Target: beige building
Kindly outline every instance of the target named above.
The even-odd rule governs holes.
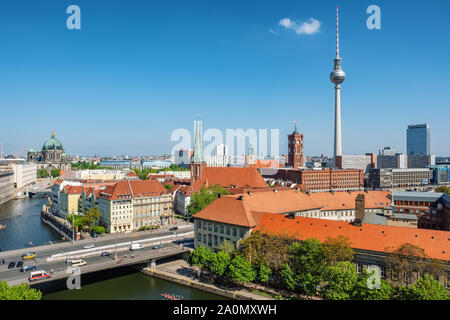
[[[71,214],[80,214],[79,206],[79,202],[81,195],[83,191],[83,186],[76,186],[66,185],[59,194],[59,212],[62,216],[66,217]]]
[[[162,185],[158,180],[125,180],[109,186],[99,192],[98,201],[99,210],[102,214],[100,222],[109,232],[130,232],[138,229],[143,226],[156,225],[163,225],[173,223],[173,210],[172,195]]]
[[[11,165],[14,172],[14,182],[16,189],[20,189],[29,185],[36,182],[37,178],[37,165],[34,163],[14,163]]]
[[[10,200],[14,197],[15,193],[14,188],[14,171],[8,168],[2,169],[0,167],[0,205]]]

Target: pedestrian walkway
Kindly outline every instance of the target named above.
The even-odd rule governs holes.
[[[192,287],[209,292],[221,295],[228,298],[240,300],[275,300],[274,298],[253,293],[246,290],[245,289],[231,290],[224,289],[212,284],[202,282],[197,279],[197,271],[188,264],[185,260],[180,259],[177,260],[158,265],[153,269],[147,267],[142,270],[143,273],[187,286]]]

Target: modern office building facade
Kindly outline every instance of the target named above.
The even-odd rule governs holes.
[[[376,159],[375,154],[368,153],[364,155],[343,155],[335,157],[335,166],[340,169],[355,169],[362,170],[367,173],[371,168],[376,168]]]
[[[426,168],[429,166],[435,165],[435,156],[433,155],[419,155],[411,154],[413,155],[408,155],[407,158],[408,168]]]
[[[19,189],[27,186],[31,184],[36,182],[37,178],[37,165],[34,163],[12,163],[11,166],[14,172],[14,183],[16,188]]]
[[[430,155],[430,126],[427,124],[419,124],[417,125],[409,125],[407,131],[407,155]]]
[[[369,187],[376,189],[399,188],[425,186],[431,184],[433,180],[433,170],[428,168],[419,168],[415,169],[411,168],[405,169],[371,169],[369,173]]]
[[[4,168],[6,169],[0,169],[0,205],[10,200],[14,197],[15,192],[14,191],[14,171],[8,168]]]

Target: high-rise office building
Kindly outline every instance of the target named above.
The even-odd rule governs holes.
[[[430,126],[427,124],[420,124],[418,125],[409,125],[407,131],[407,155],[430,155]]]

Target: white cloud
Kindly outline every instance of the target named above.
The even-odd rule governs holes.
[[[317,33],[319,31],[321,23],[317,20],[313,18],[309,18],[308,22],[304,22],[300,24],[298,24],[290,19],[291,18],[284,18],[279,21],[279,25],[280,25],[288,29],[292,29],[298,34],[307,34],[309,35]]]
[[[269,30],[270,33],[278,35],[279,34],[272,29]]]

